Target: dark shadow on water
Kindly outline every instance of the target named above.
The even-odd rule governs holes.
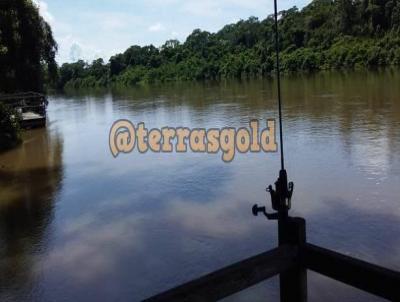
[[[91,149],[85,149],[73,144],[76,137],[74,126],[88,124],[87,133],[81,133],[83,139],[98,133],[92,129],[107,132],[108,128],[95,123],[93,117],[110,122],[116,117],[145,118],[150,123],[165,115],[167,123],[177,123],[186,113],[191,126],[239,124],[237,120],[247,122],[249,118],[275,117],[276,103],[271,81],[244,81],[217,85],[176,85],[151,89],[143,88],[109,93],[66,97],[54,102],[54,126],[60,125],[69,143],[65,173],[62,160],[62,141],[54,138],[41,149],[24,146],[12,158],[8,153],[0,155],[0,253],[0,300],[26,300],[55,301],[61,299],[83,301],[137,301],[214,270],[272,248],[276,243],[276,224],[252,218],[251,205],[258,202],[267,182],[251,186],[246,182],[235,182],[235,173],[244,171],[244,166],[227,165],[223,167],[195,160],[181,161],[169,156],[169,165],[160,165],[150,156],[139,164],[134,155],[110,163]],[[332,142],[335,151],[345,149],[344,156],[332,157],[322,170],[310,148],[292,144],[294,150],[304,162],[293,162],[303,181],[314,186],[312,194],[301,194],[310,188],[298,186],[294,196],[294,214],[302,212],[300,195],[311,197],[326,194],[330,198],[313,198],[322,205],[308,203],[305,210],[310,242],[384,266],[398,269],[400,244],[399,228],[400,214],[396,209],[391,210],[372,206],[367,194],[375,189],[369,187],[364,195],[370,203],[362,205],[353,200],[341,200],[335,196],[352,196],[347,193],[368,184],[366,180],[350,179],[358,175],[369,176],[353,168],[349,173],[344,169],[334,174],[348,181],[345,188],[340,188],[340,182],[325,183],[323,175],[355,161],[351,158],[366,160],[364,149],[354,151],[356,141],[367,146],[378,135],[388,140],[388,153],[396,159],[399,148],[399,86],[386,84],[399,82],[399,74],[333,74],[284,79],[285,119],[290,135],[303,137],[301,144],[307,143],[326,152]],[[310,301],[374,301],[372,297],[312,274],[309,280]],[[237,301],[262,301],[276,297],[276,280],[241,294]],[[239,175],[253,180],[263,178],[270,179],[271,167],[268,163],[265,170],[248,171]],[[17,166],[9,163],[17,163],[27,149],[36,160]],[[383,147],[367,154],[374,160]],[[310,174],[322,176],[312,184]],[[83,152],[93,154],[88,163]],[[60,200],[55,220],[55,200]],[[395,175],[396,169],[382,175]],[[95,145],[107,146],[105,140]],[[397,166],[391,157],[386,161]],[[245,167],[251,167],[251,162],[244,162]],[[388,132],[379,133],[382,127]],[[62,185],[62,195],[57,199]],[[39,154],[47,154],[42,160]],[[373,162],[366,166],[374,168]]]
[[[352,207],[351,202],[342,200],[327,200],[323,202],[328,205],[324,211],[320,213],[316,213],[311,217],[307,217],[308,229],[308,240],[313,243],[353,256],[372,263],[400,271],[400,217],[398,211],[391,212],[384,209],[374,209],[369,210]]]
[[[329,200],[326,210],[314,212],[312,216],[306,217],[309,242],[382,266],[399,271],[400,248],[400,216],[396,213],[377,213],[351,207],[349,202],[334,200]],[[217,248],[202,255],[199,248],[190,260],[186,253],[188,242],[197,235],[189,233],[180,224],[180,229],[174,230],[173,234],[181,234],[178,236],[168,237],[168,242],[162,242],[163,246],[170,246],[174,251],[156,251],[152,241],[145,240],[144,244],[147,248],[142,253],[147,255],[148,263],[152,263],[156,258],[162,264],[163,269],[153,273],[146,273],[148,278],[146,283],[139,282],[147,295],[138,295],[138,298],[144,298],[152,295],[232,263],[254,255],[257,249],[261,252],[262,242],[271,243],[275,241],[276,223],[265,221],[264,227],[253,225],[253,217],[247,217],[247,221],[239,223],[251,225],[251,231],[237,236],[226,237],[220,242],[212,242],[212,238],[203,237],[204,241],[210,240],[209,244]],[[371,295],[325,277],[309,272],[309,301],[340,301],[369,302],[381,300]],[[263,301],[268,300],[277,301],[277,287],[279,283],[275,282],[266,282],[226,299],[225,302],[248,301]],[[235,209],[241,212],[248,210],[243,203]],[[174,278],[170,271],[176,271]],[[162,259],[168,260],[168,265]],[[197,241],[191,243],[197,245]],[[197,269],[197,273],[192,272]]]
[[[35,257],[45,249],[48,242],[49,230],[54,214],[54,200],[61,187],[62,173],[63,175],[62,156],[63,144],[58,135],[51,135],[44,128],[25,133],[24,142],[19,148],[0,156],[0,185],[1,189],[0,196],[0,301],[23,300],[30,291],[36,277],[34,273],[35,263]]]

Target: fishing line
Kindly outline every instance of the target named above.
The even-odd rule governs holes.
[[[274,7],[275,29],[275,38],[276,60],[276,66],[277,86],[278,100],[279,122],[280,144],[281,166],[281,170],[285,170],[284,159],[283,136],[282,110],[281,88],[280,73],[280,67],[279,44],[278,21],[278,17],[277,0],[274,0]]]

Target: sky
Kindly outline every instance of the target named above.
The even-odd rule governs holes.
[[[273,0],[267,0],[68,0],[34,0],[39,6],[41,14],[50,24],[59,47],[57,58],[57,63],[71,62],[80,59],[90,62],[95,59],[102,58],[107,62],[111,55],[123,52],[131,45],[150,45],[161,46],[166,40],[177,39],[183,42],[194,29],[198,28],[212,32],[216,32],[224,26],[255,15],[261,20],[273,12]],[[312,0],[278,0],[279,11],[295,6],[301,8]]]

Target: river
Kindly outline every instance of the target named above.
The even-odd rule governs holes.
[[[251,216],[251,208],[254,203],[270,203],[264,188],[276,180],[279,169],[279,153],[259,153],[237,154],[231,163],[222,162],[220,154],[134,152],[113,157],[109,147],[109,132],[113,122],[119,119],[128,119],[134,123],[145,122],[148,128],[185,126],[191,128],[247,127],[251,119],[264,120],[277,117],[274,80],[267,79],[203,84],[188,83],[107,91],[53,95],[49,97],[47,128],[25,131],[23,144],[16,149],[0,154],[0,301],[137,301],[222,267],[277,246],[277,223]],[[306,218],[308,241],[389,268],[400,270],[400,72],[393,70],[323,73],[314,75],[286,76],[283,81],[285,147],[288,175],[295,184],[291,214]],[[375,297],[316,274],[309,272],[308,290],[311,301],[380,301]],[[274,278],[224,300],[227,301],[278,301],[278,279]]]

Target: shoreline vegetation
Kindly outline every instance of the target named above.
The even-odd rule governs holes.
[[[106,64],[103,59],[94,60],[91,64],[82,60],[57,66],[55,59],[57,47],[50,25],[40,16],[38,6],[31,0],[6,0],[0,2],[0,94],[30,91],[43,92],[47,89],[66,90],[102,88],[124,88],[144,84],[191,81],[213,81],[269,77],[274,74],[275,64],[274,21],[272,14],[263,20],[254,17],[227,25],[214,34],[196,28],[183,43],[177,40],[170,40],[160,47],[133,45],[123,53],[113,55]],[[281,66],[283,73],[308,73],[322,70],[372,68],[370,67],[400,66],[400,0],[314,0],[300,11],[296,7],[280,12],[279,27]],[[0,115],[0,149],[17,144],[20,139],[20,128],[17,121],[12,119],[12,109],[2,105]]]
[[[132,46],[123,53],[114,55],[106,64],[102,58],[89,63],[81,60],[74,63],[64,63],[58,70],[58,77],[53,87],[59,90],[110,87],[127,87],[144,84],[186,81],[198,81],[253,78],[267,77],[273,75],[275,67],[275,50],[273,24],[273,15],[261,21],[254,17],[226,26],[216,33],[210,33],[196,28],[183,44],[177,40],[170,40],[158,48],[154,46]],[[296,7],[280,12],[279,27],[281,66],[283,73],[312,72],[324,70],[375,68],[400,65],[400,0],[314,0],[300,11]]]
[[[18,146],[22,141],[21,134],[21,130],[19,122],[18,113],[10,107],[0,102],[0,152],[5,151],[12,148]]]
[[[31,91],[38,92],[44,92],[46,87],[56,82],[58,70],[55,58],[57,50],[57,45],[53,37],[50,25],[40,16],[38,7],[30,0],[5,0],[0,2],[0,95]],[[8,105],[4,104],[0,100],[0,152],[17,146],[21,141],[21,128],[19,122],[18,114],[13,108]]]

